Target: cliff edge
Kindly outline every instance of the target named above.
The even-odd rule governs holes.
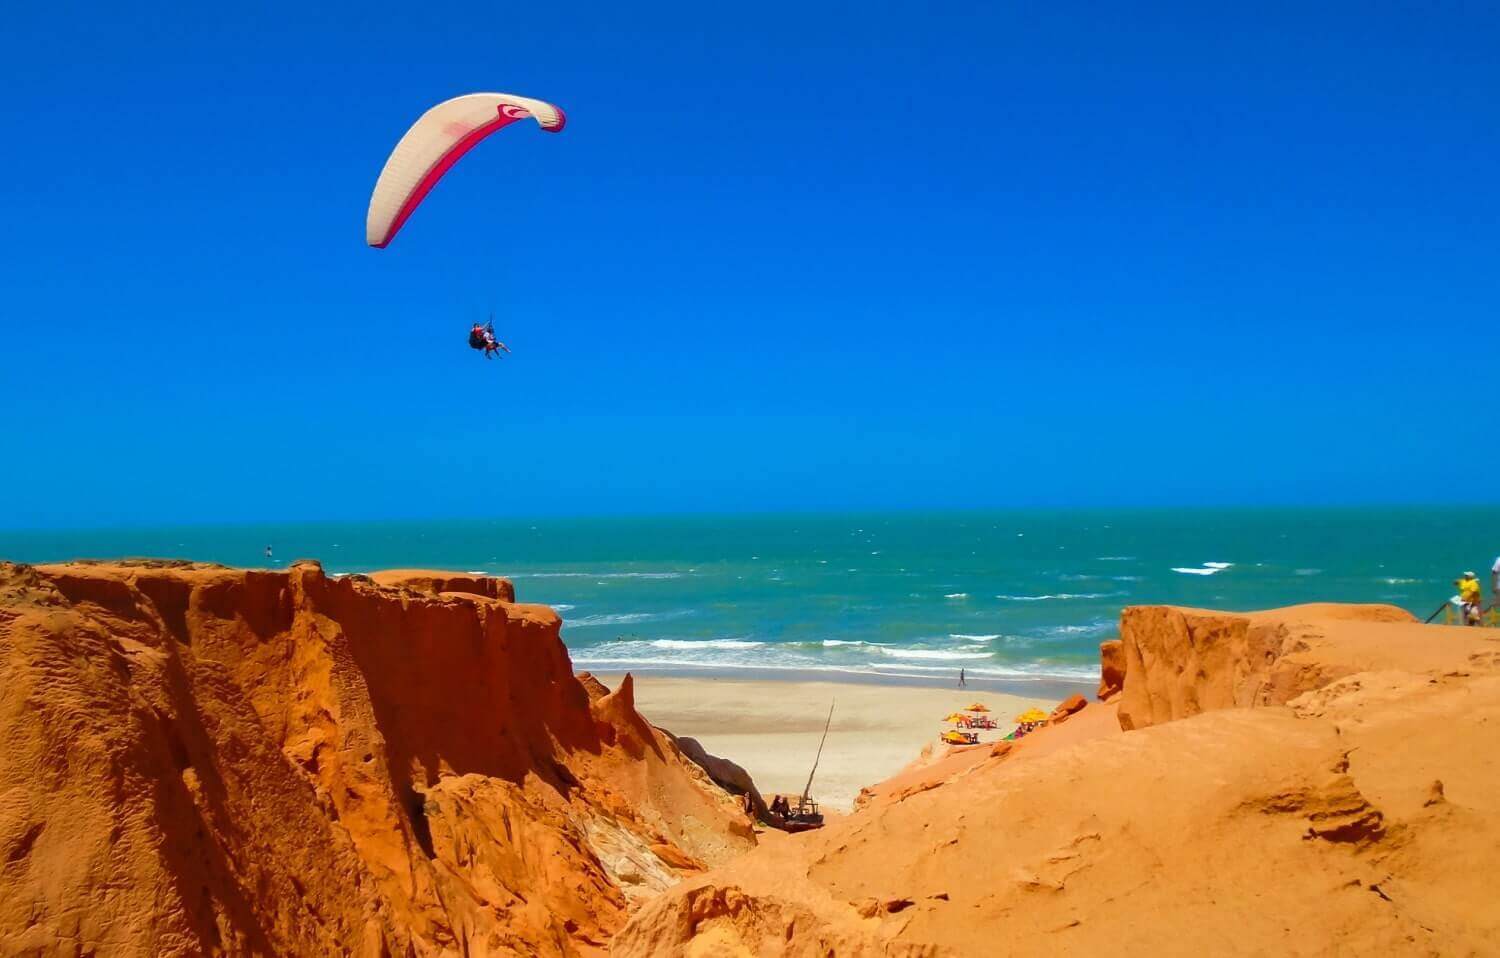
[[[630,683],[595,701],[574,676],[551,609],[514,603],[509,582],[424,571],[330,578],[313,562],[277,572],[149,561],[0,567],[0,954],[552,955],[598,955],[625,920],[631,901],[741,853],[754,844],[749,822],[734,801],[634,710]]]

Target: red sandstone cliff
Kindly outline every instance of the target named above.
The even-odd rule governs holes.
[[[634,711],[629,683],[594,702],[573,675],[551,610],[513,603],[509,582],[417,571],[333,580],[312,563],[279,573],[148,562],[34,567],[0,565],[0,954],[199,955],[567,955],[599,953],[625,919],[629,899],[734,856],[753,844],[747,821],[734,802]]]
[[[1324,606],[1243,615],[1172,609],[1128,609],[1121,624],[1126,663],[1121,696],[1085,708],[1011,746],[961,750],[866,791],[860,810],[818,832],[765,846],[647,902],[612,943],[618,958],[709,955],[886,956],[1253,954],[1500,954],[1500,915],[1488,876],[1500,845],[1500,764],[1493,759],[1495,727],[1500,727],[1500,641],[1494,631],[1420,626],[1396,609]]]
[[[1345,675],[1390,668],[1429,670],[1463,665],[1468,643],[1445,643],[1429,630],[1408,628],[1416,620],[1408,613],[1393,606],[1312,604],[1254,613],[1237,614],[1163,606],[1131,607],[1123,611],[1119,631],[1124,667],[1123,693],[1119,701],[1122,728],[1140,728],[1214,709],[1282,704]]]
[[[310,563],[279,574],[173,563],[0,567],[0,955],[415,955],[860,956],[1032,954],[1497,953],[1500,923],[1487,875],[1500,843],[1500,765],[1490,758],[1500,714],[1500,645],[1491,631],[1421,626],[1388,607],[1307,606],[1246,615],[1163,608],[1126,610],[1119,645],[1104,648],[1108,702],[1059,708],[1058,722],[1012,745],[961,750],[866,790],[860,810],[820,831],[753,845],[739,807],[636,711],[629,679],[613,691],[573,676],[549,609],[514,604],[507,582],[418,570],[331,580]]]

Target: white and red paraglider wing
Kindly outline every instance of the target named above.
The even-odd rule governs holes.
[[[403,136],[387,160],[373,191],[367,215],[367,242],[372,247],[384,248],[443,175],[467,152],[487,136],[517,120],[532,117],[544,131],[559,132],[567,121],[561,109],[543,101],[506,94],[470,94],[446,101],[427,111]]]

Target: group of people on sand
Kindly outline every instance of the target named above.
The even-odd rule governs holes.
[[[1450,601],[1458,608],[1460,624],[1471,626],[1481,625],[1486,608],[1484,604],[1482,588],[1475,572],[1467,571],[1453,582],[1459,593]],[[1491,602],[1489,608],[1494,608],[1500,601],[1500,557],[1497,557],[1491,568]]]

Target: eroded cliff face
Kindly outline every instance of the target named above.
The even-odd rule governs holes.
[[[42,567],[0,566],[0,954],[566,955],[599,953],[625,919],[629,900],[732,857],[754,844],[748,821],[735,802],[634,711],[629,684],[594,701],[574,677],[551,610],[512,603],[510,585],[499,580],[418,572],[333,579],[311,563],[281,573],[150,562]]]
[[[860,810],[820,831],[762,847],[646,903],[613,942],[618,958],[695,958],[702,955],[887,956],[1254,954],[1491,954],[1500,951],[1500,910],[1494,905],[1488,866],[1500,849],[1500,764],[1493,759],[1494,730],[1500,723],[1500,640],[1492,630],[1423,627],[1398,610],[1362,607],[1303,607],[1245,616],[1189,610],[1128,611],[1122,637],[1134,636],[1138,657],[1127,661],[1124,695],[1072,712],[1067,719],[1002,748],[962,750],[868,790]],[[1134,682],[1150,724],[1124,732],[1120,718]]]
[[[1387,627],[1413,624],[1412,615],[1394,606],[1321,604],[1241,614],[1163,606],[1128,607],[1121,615],[1119,653],[1100,647],[1107,682],[1116,658],[1123,658],[1123,688],[1119,704],[1120,725],[1129,731],[1217,709],[1281,704],[1346,674],[1393,666],[1426,666],[1430,650],[1412,647],[1413,636]]]

